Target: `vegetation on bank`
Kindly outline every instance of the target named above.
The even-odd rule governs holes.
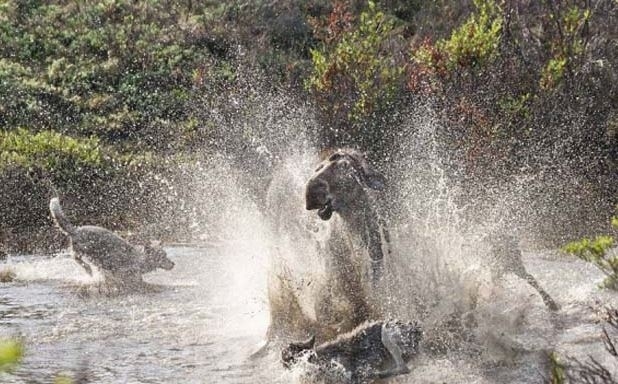
[[[169,172],[176,160],[198,152],[219,153],[234,163],[263,164],[260,142],[282,134],[257,115],[240,122],[238,117],[250,115],[262,95],[274,90],[296,103],[309,106],[318,124],[295,125],[289,135],[311,137],[317,146],[356,146],[368,151],[379,162],[400,137],[401,125],[407,123],[407,114],[430,104],[436,112],[438,134],[458,164],[452,172],[472,197],[483,193],[487,184],[524,173],[545,175],[549,186],[557,179],[572,184],[569,191],[558,183],[555,191],[564,205],[554,207],[541,200],[538,210],[544,209],[543,219],[558,222],[566,207],[578,207],[574,215],[604,218],[618,196],[618,81],[618,26],[614,19],[618,6],[614,0],[549,2],[481,0],[432,2],[389,0],[170,1],[89,0],[84,2],[23,0],[10,0],[0,3],[0,190],[11,204],[0,207],[5,220],[0,225],[0,232],[48,223],[37,218],[45,215],[40,192],[26,178],[29,168],[45,169],[76,204],[78,212],[105,218],[121,227],[140,221],[150,198],[165,189],[142,187],[152,183],[154,173]],[[132,198],[128,204],[116,197],[94,209],[78,196],[105,191],[112,187]],[[34,195],[21,193],[23,185],[30,185]],[[286,148],[267,148],[272,153]],[[249,174],[261,174],[251,167]]]
[[[78,174],[88,168],[99,170],[103,172],[110,172],[119,168],[137,164],[147,166],[152,160],[153,156],[152,152],[145,152],[121,154],[111,146],[102,144],[100,139],[95,136],[84,138],[68,136],[52,130],[40,131],[36,133],[21,128],[13,131],[0,131],[0,170],[12,166],[16,166],[31,169],[35,168],[44,170],[49,172],[53,171],[60,175],[64,174],[71,176]]]
[[[375,2],[369,1],[366,10],[360,13],[356,25],[352,24],[353,16],[345,7],[344,3],[337,3],[325,27],[327,31],[322,38],[323,45],[311,50],[312,72],[306,80],[305,87],[317,102],[325,121],[335,122],[334,128],[340,128],[340,138],[328,132],[334,127],[325,123],[325,129],[320,136],[326,146],[336,145],[338,141],[355,141],[361,146],[385,150],[389,143],[380,147],[374,143],[390,135],[386,132],[374,133],[381,129],[375,120],[393,110],[393,104],[404,76],[404,67],[387,56],[387,46],[395,28],[395,21],[377,8]]]
[[[581,383],[586,384],[590,383],[609,384],[613,384],[618,383],[618,378],[615,374],[615,367],[618,362],[618,310],[614,308],[609,307],[602,309],[602,327],[601,338],[608,356],[610,363],[601,361],[597,358],[590,356],[584,361],[568,356],[561,356],[555,352],[550,353],[548,357],[549,361],[549,377],[546,378],[546,382],[552,384],[574,384]]]
[[[49,170],[54,169],[76,172],[72,167],[95,166],[100,166],[103,160],[99,141],[96,137],[85,139],[77,139],[52,131],[41,131],[34,134],[24,129],[18,129],[14,131],[0,132],[0,167],[4,168],[10,165],[17,165],[25,167],[38,167]]]
[[[7,129],[23,127],[36,132],[49,129],[73,135],[94,136],[135,150],[167,144],[175,138],[174,130],[188,121],[186,105],[195,86],[213,71],[213,59],[208,47],[208,38],[203,32],[207,13],[173,1],[152,1],[139,3],[128,1],[47,2],[39,1],[5,1],[0,9],[0,75],[2,79],[0,93],[0,125]]]
[[[25,348],[22,341],[15,339],[5,339],[0,341],[0,378],[2,374],[11,373],[13,370],[18,368],[25,356]],[[82,379],[75,380],[71,377],[63,374],[60,374],[55,376],[51,382],[54,384],[74,384],[88,382],[88,380]]]
[[[600,287],[618,290],[618,251],[614,236],[608,235],[599,235],[592,239],[588,238],[584,238],[580,240],[571,242],[562,247],[563,251],[576,256],[579,258],[596,266],[606,277]],[[614,217],[611,223],[614,228],[618,230],[618,217]]]

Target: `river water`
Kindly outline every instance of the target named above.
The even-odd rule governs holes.
[[[262,294],[245,280],[238,280],[222,257],[223,252],[213,252],[207,249],[173,248],[168,251],[176,266],[173,273],[151,273],[146,280],[152,285],[148,292],[111,297],[101,294],[94,288],[84,291],[83,286],[96,283],[76,267],[68,255],[59,255],[53,258],[39,257],[15,257],[8,262],[17,275],[17,281],[0,286],[0,316],[2,335],[20,335],[26,343],[26,357],[22,365],[13,375],[2,377],[1,383],[48,382],[59,373],[86,370],[95,383],[157,383],[184,382],[191,383],[214,382],[236,383],[249,382],[254,374],[251,365],[246,360],[247,355],[260,341],[265,329],[267,319]]]
[[[21,367],[10,374],[0,374],[0,383],[49,383],[60,374],[86,373],[93,383],[255,383],[292,382],[299,376],[285,372],[279,363],[275,352],[258,360],[249,357],[260,345],[268,324],[268,308],[264,292],[263,268],[265,255],[259,247],[224,245],[215,247],[172,247],[167,250],[176,265],[175,270],[150,273],[145,279],[152,286],[145,292],[111,296],[98,293],[95,280],[81,271],[67,254],[48,256],[12,256],[0,269],[10,268],[18,277],[13,282],[0,284],[0,336],[21,337],[25,343],[26,355]],[[592,266],[556,253],[539,251],[524,254],[527,267],[563,307],[554,318],[545,310],[541,301],[527,285],[512,276],[506,278],[500,288],[514,303],[501,302],[499,294],[492,309],[497,316],[520,310],[518,316],[502,316],[513,323],[503,329],[517,328],[512,335],[497,335],[505,340],[491,344],[487,335],[501,326],[497,321],[483,331],[485,342],[479,344],[481,351],[451,351],[440,355],[422,354],[410,363],[411,373],[391,382],[407,383],[542,383],[547,373],[539,350],[550,347],[562,354],[582,357],[591,354],[611,365],[600,341],[600,325],[592,307],[599,301],[606,304],[616,300],[610,293],[601,291],[596,286],[602,277]],[[240,248],[246,253],[240,257],[229,256]]]

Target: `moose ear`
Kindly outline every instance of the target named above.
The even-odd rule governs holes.
[[[381,174],[373,170],[368,170],[370,171],[365,171],[365,182],[369,188],[379,191],[385,190],[386,184],[386,178]]]
[[[308,340],[302,343],[304,348],[311,349],[315,346],[315,342],[316,338],[315,335],[312,335]]]
[[[364,154],[355,151],[349,155],[354,159],[356,164],[355,168],[362,173],[362,181],[370,188],[375,190],[380,191],[384,190],[386,186],[386,178],[380,173],[373,168],[368,162]]]

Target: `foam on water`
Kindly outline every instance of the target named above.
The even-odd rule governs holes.
[[[30,257],[26,258],[18,256],[9,256],[6,262],[0,268],[0,272],[5,271],[12,272],[17,280],[24,281],[51,280],[88,284],[96,282],[101,280],[102,276],[95,271],[94,276],[88,275],[71,257],[68,253],[59,253],[51,257],[47,256],[41,256],[34,258]]]

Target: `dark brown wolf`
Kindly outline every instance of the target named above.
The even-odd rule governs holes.
[[[418,352],[422,332],[417,324],[411,322],[407,323],[396,321],[380,321],[365,323],[348,333],[340,335],[334,340],[315,346],[315,336],[304,342],[291,343],[282,350],[281,357],[283,364],[286,368],[290,368],[302,360],[318,366],[319,372],[326,373],[330,370],[340,367],[345,370],[344,376],[349,378],[350,383],[363,383],[408,373],[406,362],[413,358]]]

